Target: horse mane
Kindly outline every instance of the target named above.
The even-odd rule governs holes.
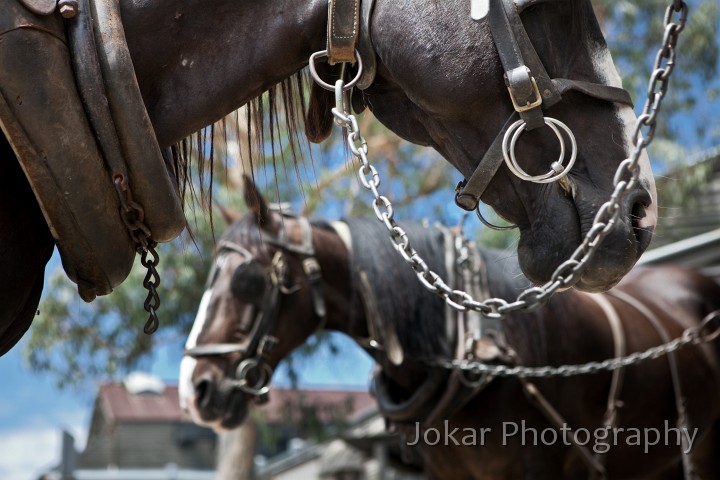
[[[215,123],[210,125],[187,137],[169,148],[169,166],[175,173],[176,186],[184,205],[188,193],[211,213],[214,164],[220,154],[227,165],[228,161],[228,139],[233,137],[239,141],[246,140],[248,148],[248,156],[244,159],[241,151],[239,161],[249,166],[253,177],[257,160],[269,157],[276,172],[278,168],[278,161],[285,168],[288,155],[292,161],[298,181],[300,183],[300,171],[301,153],[309,153],[307,138],[300,131],[305,132],[306,120],[305,116],[307,73],[304,69],[278,83],[245,104],[244,119],[240,119],[242,107]],[[240,120],[246,121],[247,131],[243,133],[239,127]],[[234,117],[235,122],[228,122],[228,117]],[[197,183],[193,184],[193,178],[197,178]]]
[[[344,220],[350,228],[353,243],[351,264],[353,300],[353,311],[362,311],[359,272],[366,272],[381,318],[379,322],[387,322],[394,330],[405,352],[411,356],[450,355],[453,347],[446,337],[445,318],[445,305],[442,299],[422,288],[412,270],[396,252],[383,225],[375,219],[365,218],[351,218]],[[410,224],[404,227],[413,242],[413,246],[426,260],[430,268],[446,277],[444,258],[445,248],[443,234],[439,229],[425,227],[418,224]]]

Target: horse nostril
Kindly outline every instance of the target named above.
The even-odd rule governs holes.
[[[629,207],[631,224],[638,246],[639,253],[641,253],[648,247],[651,240],[654,227],[654,219],[647,218],[649,209],[652,203],[652,199],[649,193],[644,189],[639,189],[629,195],[627,200]]]
[[[195,388],[196,404],[200,407],[207,407],[210,401],[211,393],[211,381],[207,379],[201,379],[195,383],[194,388]]]

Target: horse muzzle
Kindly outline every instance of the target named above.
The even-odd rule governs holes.
[[[597,228],[594,222],[599,209],[607,200],[610,193],[570,178],[571,195],[550,193],[542,206],[543,210],[535,216],[540,220],[522,228],[518,250],[521,267],[527,278],[538,285],[555,279],[557,267],[569,259],[591,229]],[[599,292],[608,290],[618,283],[633,266],[649,245],[657,216],[657,209],[652,189],[638,186],[625,193],[614,217],[614,226],[599,243],[586,268],[569,285],[586,292]],[[563,277],[567,278],[569,272],[562,272]],[[552,217],[553,222],[542,221]],[[560,187],[546,186],[553,189]]]
[[[590,260],[587,267],[575,285],[577,289],[588,292],[603,292],[615,286],[632,268],[650,244],[657,219],[657,203],[648,189],[640,186],[628,191],[621,201],[615,221],[615,226],[600,243],[595,254]],[[589,205],[602,205],[602,201],[583,199],[576,196],[575,201],[580,220],[581,232],[583,236],[594,226],[595,208],[591,215],[582,211]]]
[[[216,430],[226,430],[238,427],[246,417],[248,409],[246,396],[234,385],[235,381],[226,379],[218,381],[209,374],[205,374],[193,382],[193,394],[187,400],[183,406],[196,423],[211,427]]]

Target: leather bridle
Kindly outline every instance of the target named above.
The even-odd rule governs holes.
[[[560,102],[564,93],[572,90],[600,100],[632,106],[631,96],[625,89],[585,81],[550,77],[535,50],[522,23],[520,16],[522,9],[534,2],[516,2],[512,0],[490,0],[486,14],[493,38],[505,72],[504,77],[514,110],[471,176],[458,185],[455,201],[457,205],[470,212],[478,208],[481,197],[504,160],[511,166],[507,158],[506,144],[510,134],[516,141],[521,129],[530,130],[547,125],[553,127],[552,122],[561,122],[544,116],[543,111]],[[555,161],[547,178],[540,181],[518,175],[521,179],[543,183],[558,180],[570,171],[571,164],[564,167]],[[566,133],[572,135],[567,128]],[[559,137],[563,147],[563,140]]]
[[[599,100],[633,106],[630,94],[622,88],[579,80],[550,77],[533,46],[519,15],[525,8],[540,2],[536,0],[472,0],[471,16],[478,21],[487,19],[504,71],[504,78],[514,110],[470,177],[459,183],[456,189],[455,203],[466,211],[479,210],[481,198],[503,162],[507,163],[511,172],[523,180],[539,183],[550,183],[561,179],[571,170],[577,155],[577,145],[572,131],[561,121],[544,115],[543,111],[560,102],[564,93],[572,90]],[[325,83],[315,73],[314,62],[325,55],[330,63],[359,63],[357,76],[345,86],[365,89],[371,85],[376,71],[376,56],[371,43],[369,31],[374,0],[328,0],[328,36],[327,49],[311,56],[310,67],[316,82],[327,89],[333,90],[332,86]],[[541,175],[528,175],[520,166],[515,158],[515,145],[522,132],[547,126],[556,134],[561,146],[561,157],[552,164],[548,172]],[[569,160],[565,163],[565,137],[570,139]],[[489,224],[479,215],[485,224]]]
[[[312,241],[311,225],[306,218],[283,215],[284,219],[294,218],[300,225],[301,238],[299,243],[293,243],[288,238],[284,221],[277,237],[261,231],[262,242],[277,248],[266,274],[268,288],[264,292],[261,304],[253,313],[253,319],[247,341],[240,343],[211,343],[196,346],[185,350],[184,355],[195,358],[240,354],[240,359],[231,382],[232,386],[256,398],[257,403],[267,402],[273,368],[268,363],[270,353],[279,341],[273,334],[277,326],[279,313],[283,298],[297,292],[299,287],[286,285],[288,270],[286,256],[291,254],[302,258],[301,265],[311,287],[314,314],[321,320],[321,329],[326,317],[326,307],[321,287],[322,277],[320,266],[315,257],[315,251]],[[225,265],[229,255],[240,255],[241,262],[236,269],[257,259],[246,247],[226,239],[218,243],[215,262],[209,274],[207,288],[211,290],[219,273]]]

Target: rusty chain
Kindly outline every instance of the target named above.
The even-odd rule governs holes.
[[[159,256],[156,250],[157,242],[151,238],[151,232],[149,228],[144,222],[144,210],[141,205],[134,201],[126,180],[123,175],[114,175],[113,180],[120,203],[120,217],[128,230],[129,234],[135,245],[136,251],[141,256],[141,263],[147,270],[143,283],[144,288],[149,291],[144,302],[144,309],[149,315],[143,329],[146,334],[151,335],[156,331],[159,325],[159,320],[156,313],[160,305],[160,300],[157,288],[160,284],[160,276],[156,267],[159,263]]]
[[[668,88],[670,76],[674,70],[677,40],[687,21],[688,8],[684,1],[674,0],[667,8],[665,15],[665,31],[662,45],[657,54],[647,90],[647,98],[642,112],[635,124],[632,139],[634,147],[631,157],[621,162],[613,180],[614,190],[609,200],[602,205],[595,217],[593,225],[570,258],[558,266],[546,284],[524,290],[513,303],[500,298],[490,298],[483,301],[476,300],[465,291],[453,289],[436,273],[429,268],[427,264],[412,246],[405,230],[396,222],[391,201],[379,192],[380,178],[378,171],[368,160],[368,147],[365,139],[362,135],[355,116],[351,114],[345,92],[349,88],[342,79],[337,81],[334,88],[336,104],[332,111],[336,124],[347,131],[347,142],[352,153],[360,162],[359,174],[362,185],[373,194],[372,206],[376,216],[386,227],[397,251],[415,272],[422,285],[429,291],[442,297],[448,305],[460,311],[475,310],[489,318],[502,319],[508,313],[519,310],[531,311],[543,306],[558,289],[572,285],[585,268],[603,240],[614,227],[619,213],[619,203],[627,191],[637,184],[640,169],[638,164],[643,151],[652,142],[655,133],[657,117]],[[322,81],[314,75],[316,82]]]

